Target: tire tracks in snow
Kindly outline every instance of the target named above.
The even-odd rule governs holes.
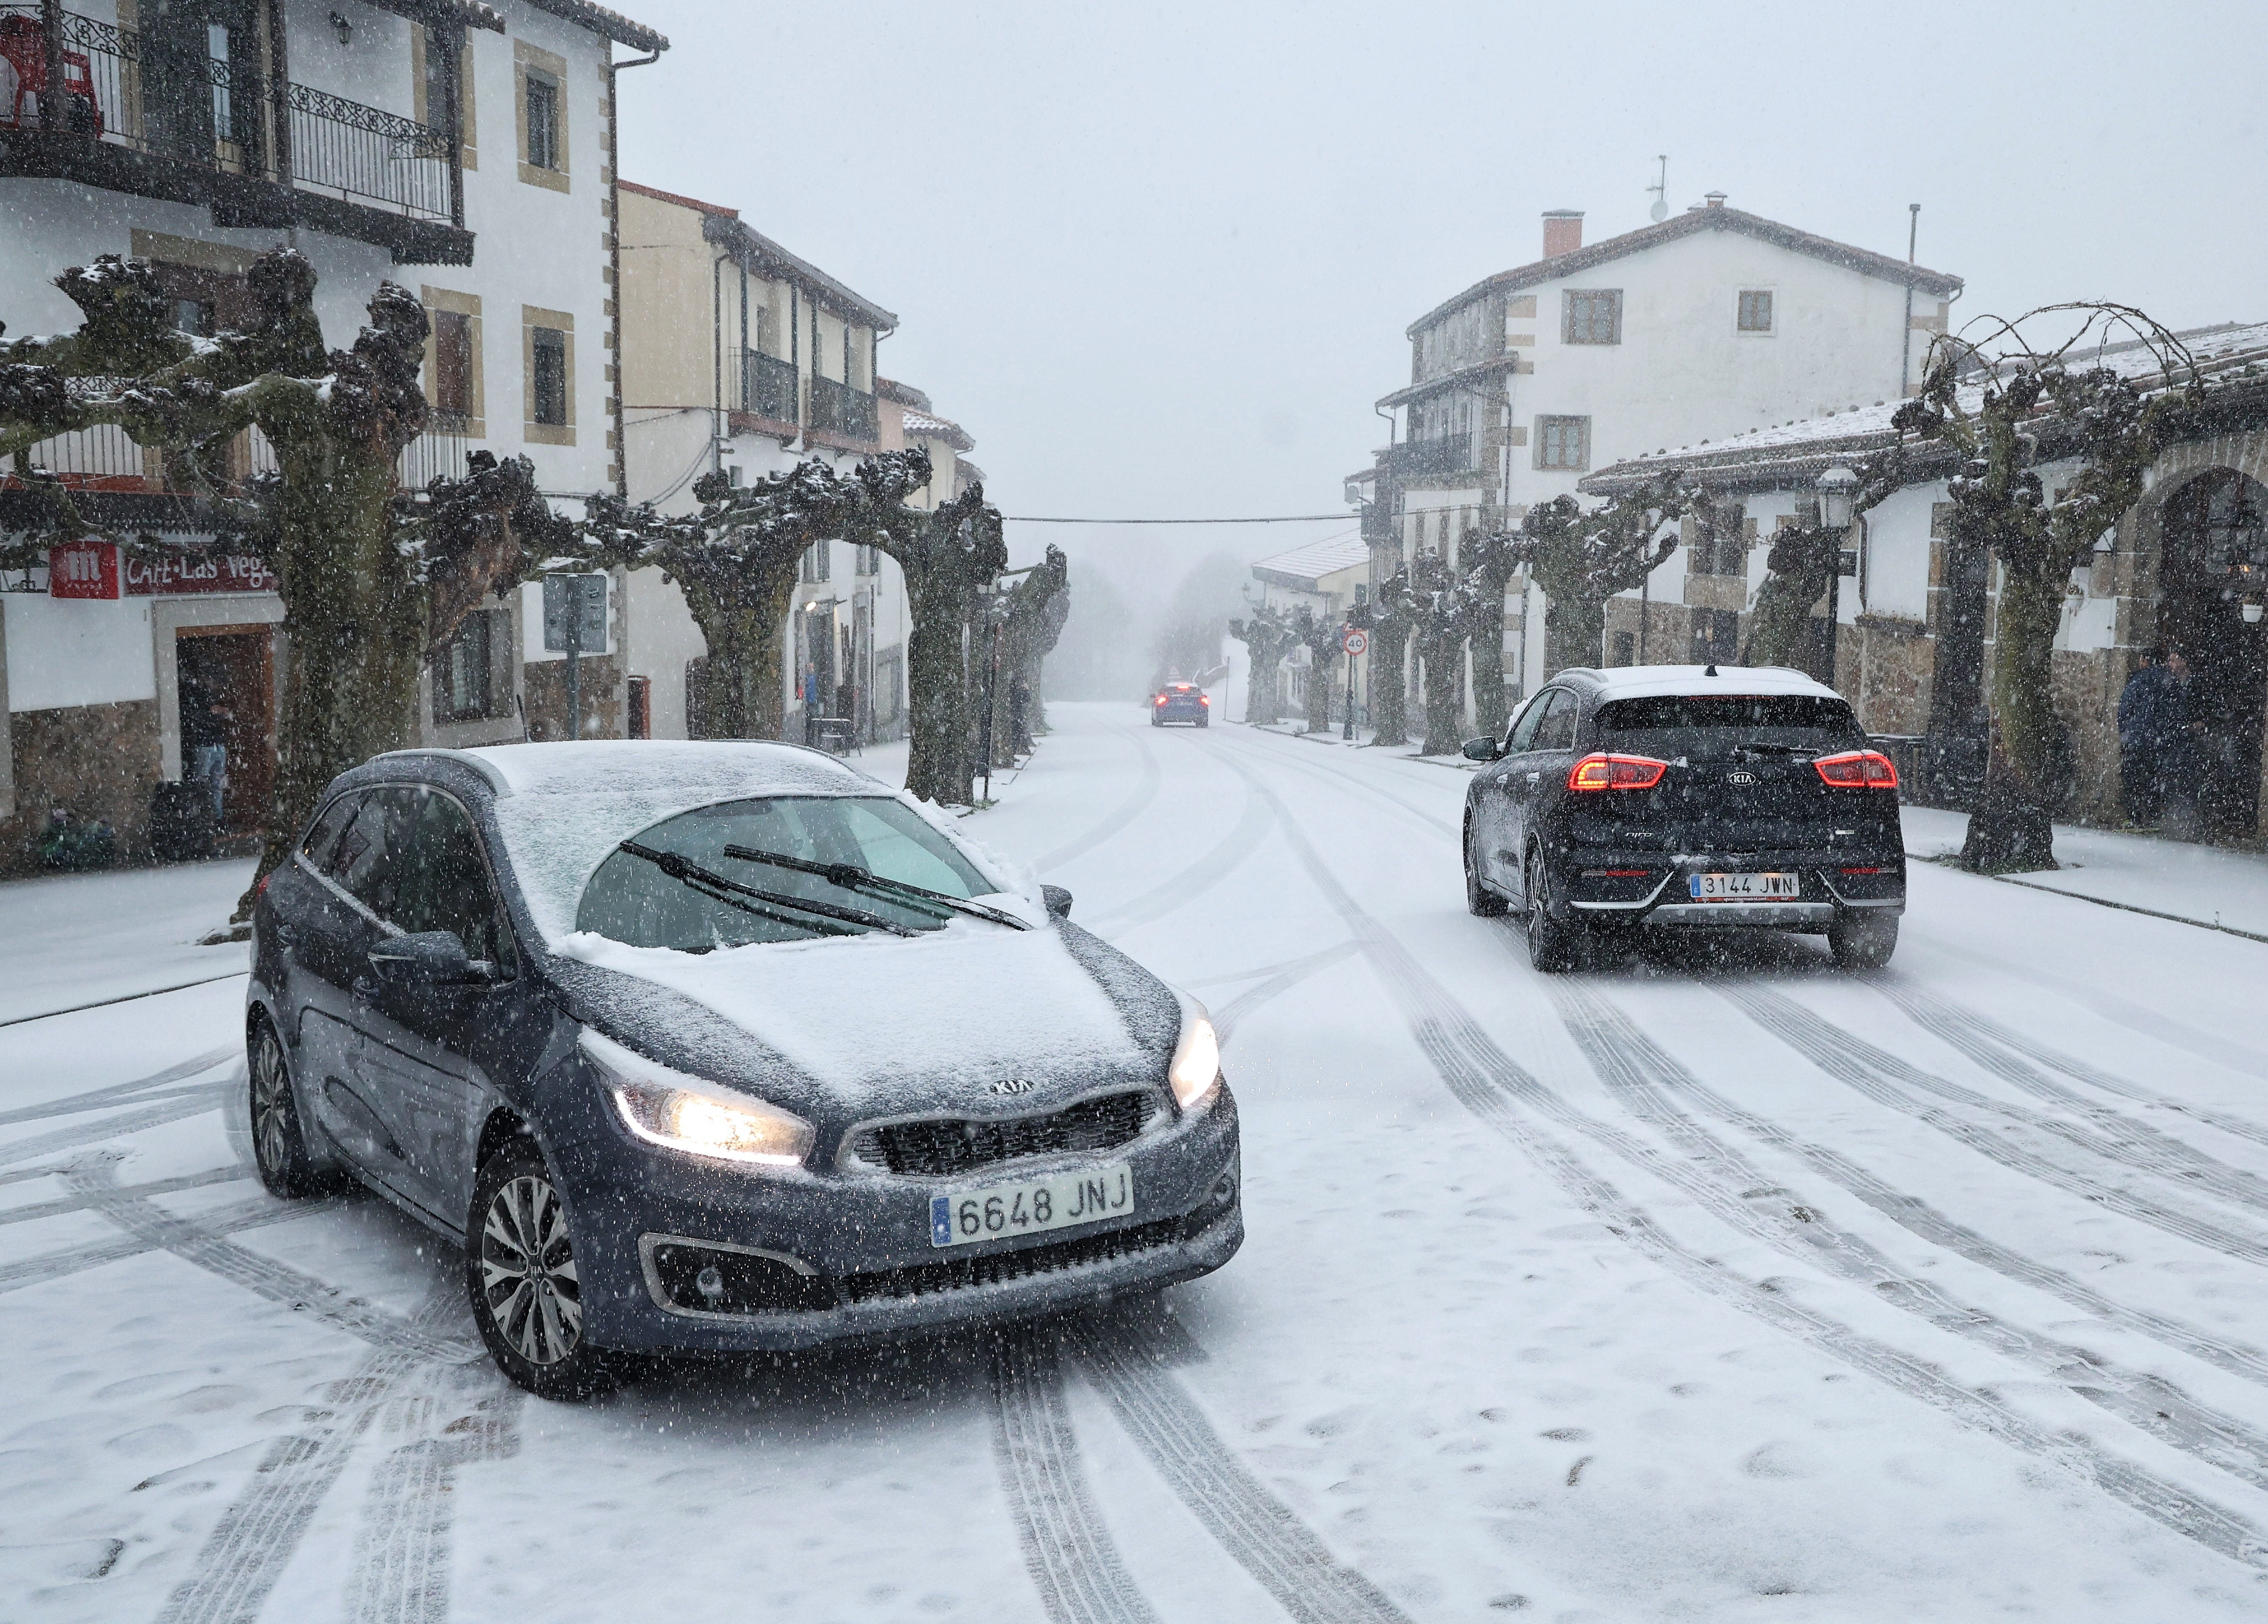
[[[1034,872],[1045,873],[1090,851],[1118,834],[1145,812],[1161,789],[1163,774],[1149,740],[1130,731],[1122,737],[1137,750],[1141,764],[1140,777],[1135,790],[1109,814],[1076,839],[1042,856],[1034,865]]]
[[[147,1253],[159,1248],[140,1237],[129,1237],[0,1264],[0,1295]],[[360,1201],[357,1192],[286,1203],[265,1195],[198,1215],[194,1220],[175,1220],[216,1238],[320,1215]],[[101,1209],[100,1198],[92,1196],[49,1204],[67,1210]],[[122,1187],[122,1194],[137,1197],[166,1192],[153,1186]],[[228,1179],[246,1176],[235,1170],[225,1170]],[[178,1186],[183,1181],[167,1180],[159,1184]],[[199,1176],[200,1184],[218,1181]]]
[[[1350,940],[1261,973],[1268,978],[1227,1002],[1211,1016],[1219,1041],[1226,1047],[1233,1028],[1255,1010],[1305,980],[1359,951],[1358,944]]]
[[[146,1198],[131,1194],[115,1183],[115,1157],[105,1157],[77,1164],[66,1174],[68,1182],[98,1210],[145,1246],[164,1250],[269,1300],[309,1314],[379,1348],[396,1348],[420,1358],[449,1363],[460,1362],[480,1351],[474,1344],[432,1335],[410,1320],[345,1292],[315,1277],[221,1238],[198,1224],[170,1215]]]
[[[407,1395],[385,1406],[379,1424],[382,1430],[423,1434],[392,1450],[373,1471],[364,1497],[345,1596],[344,1617],[351,1624],[439,1624],[448,1617],[453,1572],[453,1505],[458,1474],[464,1466],[512,1458],[519,1451],[526,1393],[505,1386],[491,1369],[468,1367],[438,1373],[442,1393]],[[487,1391],[468,1408],[446,1389],[468,1383]],[[433,1430],[432,1421],[460,1407],[465,1411]]]
[[[1336,1562],[1324,1543],[1223,1444],[1193,1399],[1161,1368],[1166,1354],[1152,1335],[1121,1317],[1104,1332],[1085,1319],[1073,1322],[1065,1334],[1083,1370],[1106,1399],[1120,1423],[1178,1497],[1229,1555],[1270,1593],[1297,1624],[1409,1624],[1403,1612],[1369,1579]]]
[[[2058,1466],[2170,1531],[2255,1569],[2268,1569],[2268,1541],[2250,1522],[2144,1467],[2073,1435],[2052,1432],[1988,1392],[1965,1387],[1919,1356],[1874,1340],[1682,1244],[1660,1226],[1644,1209],[1587,1166],[1535,1117],[1591,1138],[1617,1154],[1631,1146],[1634,1165],[1646,1165],[1645,1148],[1632,1135],[1578,1113],[1512,1060],[1404,945],[1347,893],[1288,813],[1280,819],[1285,838],[1321,893],[1345,920],[1404,1016],[1413,1038],[1454,1099],[1532,1159],[1571,1201],[1635,1250],[1690,1286],[2009,1446]],[[1257,793],[1275,798],[1255,774],[1246,773]]]
[[[192,1091],[115,1115],[0,1144],[0,1165],[8,1167],[111,1138],[121,1137],[190,1117],[219,1110],[223,1104],[223,1084]],[[18,1172],[17,1177],[41,1177],[46,1170]]]
[[[2268,1238],[2066,1165],[1967,1114],[1933,1104],[1921,1095],[1934,1095],[2023,1127],[2041,1128],[2039,1114],[1996,1103],[1917,1067],[1854,1036],[1778,992],[1751,984],[1719,982],[1717,992],[1823,1072],[1875,1103],[1925,1124],[2006,1167],[2172,1235],[2243,1261],[2268,1266]]]
[[[230,1045],[164,1069],[151,1076],[34,1105],[0,1112],[0,1127],[77,1113],[118,1105],[150,1103],[144,1096],[197,1076],[231,1060],[242,1058],[243,1050]],[[181,1098],[197,1091],[183,1090]]]
[[[1056,1328],[1045,1324],[1005,1328],[991,1338],[989,1372],[996,1460],[1031,1576],[1052,1624],[1157,1624],[1157,1616],[1128,1572],[1089,1495],[1064,1394]]]
[[[2007,1321],[1905,1271],[1865,1239],[1833,1226],[1672,1103],[1670,1095],[1683,1097],[1817,1168],[1835,1158],[1783,1130],[1758,1135],[1762,1123],[1711,1090],[1635,1026],[1624,1012],[1581,982],[1555,981],[1546,987],[1563,1023],[1616,1100],[1660,1133],[1690,1158],[1679,1166],[1702,1172],[1705,1179],[1675,1180],[1727,1224],[1793,1257],[1813,1261],[1874,1297],[1940,1329],[2033,1368],[2078,1396],[2148,1434],[2258,1488],[2268,1488],[2268,1435],[2238,1418],[2203,1404],[2160,1376],[2127,1369],[2095,1352]],[[1955,1227],[1914,1201],[1936,1231]],[[1948,1248],[1980,1261],[1969,1246]]]
[[[1204,893],[1250,858],[1268,837],[1276,817],[1271,808],[1257,796],[1249,796],[1236,825],[1198,860],[1136,899],[1097,914],[1090,928],[1115,935],[1163,917]]]

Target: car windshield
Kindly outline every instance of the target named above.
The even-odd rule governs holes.
[[[583,891],[576,928],[630,944],[698,952],[752,943],[810,939],[820,935],[864,934],[870,927],[840,916],[850,910],[913,932],[940,928],[939,909],[842,885],[827,878],[730,855],[733,847],[821,864],[842,864],[956,899],[987,894],[996,890],[942,835],[904,804],[889,797],[778,797],[720,803],[679,814],[642,831],[626,843],[651,854],[666,854],[744,887],[821,904],[832,912],[815,915],[710,885],[679,864],[674,876],[650,856],[619,849],[602,862]]]
[[[1758,695],[1652,695],[1618,700],[1602,705],[1596,716],[1601,748],[1614,752],[1691,761],[1727,760],[1747,754],[1814,755],[1863,746],[1866,738],[1847,702],[1836,696],[1799,694]]]

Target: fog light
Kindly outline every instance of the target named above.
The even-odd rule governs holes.
[[[695,1280],[696,1288],[704,1300],[713,1307],[723,1297],[725,1291],[725,1280],[719,1269],[712,1265],[700,1270]]]

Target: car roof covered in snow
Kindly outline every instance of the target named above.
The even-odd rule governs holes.
[[[423,756],[462,761],[482,775],[498,796],[575,796],[692,791],[696,801],[775,795],[866,795],[891,793],[876,781],[825,753],[800,746],[769,741],[683,741],[597,740],[501,745],[468,749],[428,749],[393,753],[400,757]]]
[[[1789,668],[1662,665],[1621,667],[1605,671],[1580,668],[1558,672],[1558,678],[1576,678],[1594,690],[1602,701],[1634,697],[1783,694],[1841,698],[1832,688],[1802,672]]]

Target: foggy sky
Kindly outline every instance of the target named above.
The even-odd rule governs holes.
[[[1720,188],[1734,206],[1902,257],[1909,202],[1922,203],[1920,261],[1968,279],[1955,320],[2077,297],[2134,302],[2174,326],[2268,318],[2261,95],[2268,7],[2255,5],[735,5],[707,0],[615,0],[674,40],[660,63],[622,77],[623,176],[719,202],[902,319],[880,351],[881,372],[921,386],[975,436],[990,495],[1007,513],[1152,517],[1328,513],[1386,433],[1370,402],[1408,380],[1407,323],[1482,276],[1539,257],[1541,210],[1581,208],[1587,242],[1645,224],[1656,153],[1667,153],[1673,210]],[[1010,526],[1018,563],[1050,539],[1156,580],[1224,546],[1252,557],[1347,527],[1313,525],[1178,531]]]

